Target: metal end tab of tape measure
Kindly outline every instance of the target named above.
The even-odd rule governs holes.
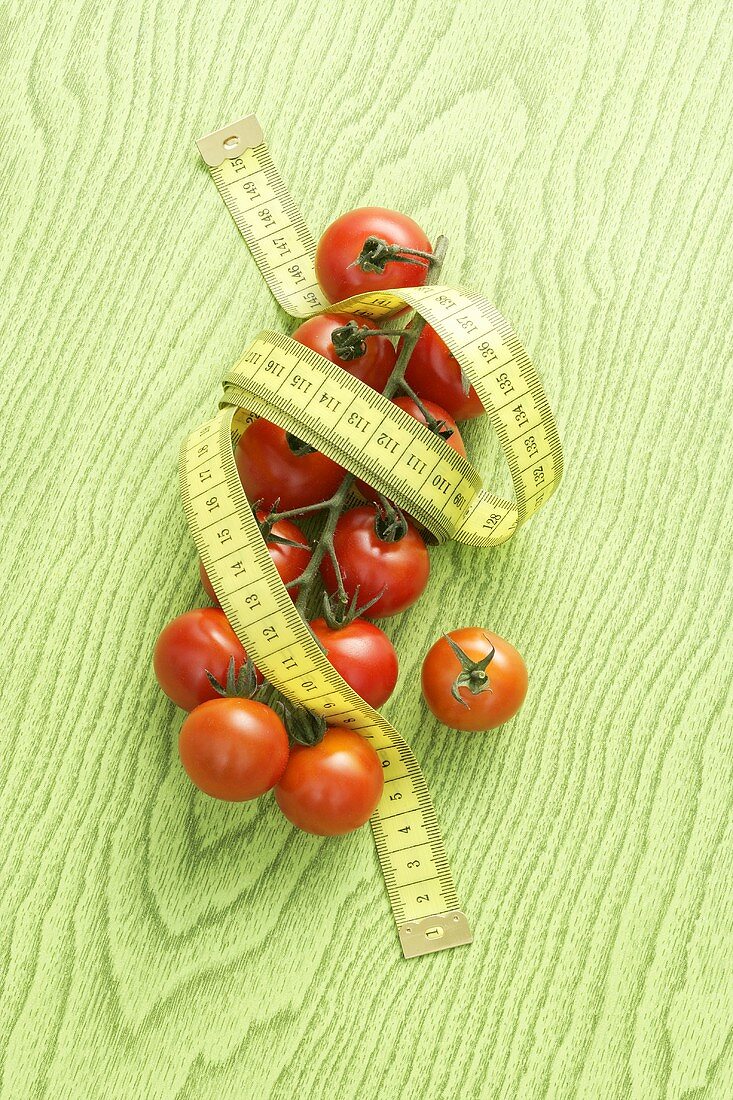
[[[274,566],[244,494],[233,457],[236,443],[253,419],[261,415],[292,432],[379,489],[426,526],[440,542],[452,539],[477,546],[494,546],[506,540],[554,492],[562,472],[562,454],[555,426],[540,382],[518,338],[502,315],[484,297],[447,286],[414,287],[359,295],[338,303],[328,303],[318,285],[314,267],[315,243],[273,163],[256,118],[252,115],[196,142],[215,183],[275,298],[290,315],[301,318],[328,311],[383,320],[408,305],[438,331],[474,386],[497,433],[512,476],[514,502],[484,491],[477,471],[440,438],[367,385],[282,333],[262,332],[225,377],[220,412],[183,441],[180,474],[185,511],[198,550],[223,609],[248,652],[268,680],[287,698],[334,723],[355,729],[371,741],[385,767],[385,793],[371,821],[377,852],[406,958],[471,942],[469,925],[459,906],[433,807],[422,773],[408,745],[391,725],[350,688],[324,656],[297,611]]]

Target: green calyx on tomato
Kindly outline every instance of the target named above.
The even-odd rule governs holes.
[[[365,325],[362,329],[356,321],[352,320],[345,325],[336,328],[331,331],[331,341],[340,359],[348,361],[363,357],[368,349],[365,340],[366,334],[376,331]]]
[[[462,705],[468,708],[468,703],[461,697],[459,688],[464,687],[473,695],[492,690],[486,669],[491,662],[495,655],[495,648],[487,637],[491,651],[483,658],[476,661],[472,660],[448,634],[443,634],[445,639],[461,664],[461,671],[454,681],[451,687],[451,695]]]
[[[346,597],[346,601],[340,596],[338,592],[331,594],[324,593],[322,602],[324,619],[329,627],[334,630],[346,627],[377,603],[384,593],[383,587],[373,598],[362,604],[358,604],[359,594],[358,584],[351,598]]]
[[[413,249],[394,244],[374,235],[369,235],[364,241],[361,251],[356,259],[350,266],[359,266],[362,271],[380,274],[384,273],[387,263],[392,262],[412,263],[422,266],[421,259],[429,265],[432,259],[432,254],[426,251]]]
[[[312,746],[321,742],[328,727],[324,718],[309,711],[302,707],[293,706],[278,698],[272,705],[281,718],[286,727],[291,740],[296,743],[307,746]]]
[[[253,662],[246,656],[237,672],[234,657],[230,658],[227,670],[226,683],[222,684],[210,671],[205,670],[206,677],[214,690],[223,697],[251,699],[258,688],[257,674]]]
[[[374,525],[375,532],[381,541],[390,543],[400,541],[408,533],[408,524],[404,513],[394,504],[381,494],[379,494],[379,504],[375,505],[376,511]]]

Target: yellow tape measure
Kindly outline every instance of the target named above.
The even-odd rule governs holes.
[[[297,435],[388,496],[426,526],[440,542],[449,539],[490,547],[506,540],[552,493],[562,473],[562,454],[554,423],[540,382],[518,338],[502,315],[481,296],[446,286],[415,287],[359,295],[338,303],[328,303],[316,281],[314,241],[274,166],[257,120],[251,116],[199,140],[198,147],[220,192],[275,297],[291,316],[306,317],[328,310],[378,319],[394,315],[407,304],[438,331],[474,386],[498,434],[511,474],[516,500],[507,501],[484,490],[478,472],[439,437],[361,381],[280,332],[262,332],[225,378],[221,412],[186,439],[181,452],[181,486],[189,525],[215,591],[235,631],[268,680],[288,698],[335,723],[355,729],[372,741],[385,769],[385,793],[371,821],[378,854],[405,955],[409,957],[472,941],[469,926],[458,904],[431,800],[415,757],[401,736],[344,682],[315,643],[279,577],[242,490],[234,460],[234,446],[252,419],[261,415]]]

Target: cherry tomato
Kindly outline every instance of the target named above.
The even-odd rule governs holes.
[[[313,746],[293,745],[284,775],[275,788],[275,798],[280,809],[292,824],[305,831],[323,836],[340,835],[351,831],[366,823],[378,804],[384,785],[383,770],[377,753],[365,738],[353,731],[340,727],[327,729],[322,741]]]
[[[508,720],[517,712],[525,697],[527,689],[527,670],[521,655],[512,645],[498,635],[478,627],[468,627],[451,631],[448,636],[466,656],[468,662],[462,662],[445,637],[439,639],[428,652],[422,665],[422,691],[430,710],[445,725],[458,730],[477,731],[495,728]],[[457,701],[452,694],[454,684],[465,705]],[[471,671],[471,664],[483,666]],[[455,683],[463,672],[462,683]]]
[[[455,421],[451,415],[443,408],[434,402],[426,399],[421,399],[429,414],[437,420],[442,420],[452,433],[445,442],[463,457],[466,457],[466,449]],[[412,398],[404,396],[393,398],[392,402],[425,425],[426,419],[419,407]],[[361,479],[357,479],[355,485],[367,500],[378,501],[379,497],[376,491]]]
[[[289,739],[282,721],[273,709],[255,700],[236,697],[220,697],[197,706],[182,723],[179,739],[179,753],[183,766],[193,783],[204,792],[212,797],[229,801],[243,801],[256,798],[272,788],[284,774],[289,754]]]
[[[416,601],[425,589],[429,575],[429,558],[425,543],[412,524],[406,520],[406,533],[394,541],[385,541],[378,533],[381,523],[378,511],[373,506],[360,506],[346,511],[338,519],[333,538],[335,553],[340,566],[346,593],[351,599],[359,587],[358,604],[365,604],[385,589],[367,613],[370,618],[382,618],[402,612]],[[328,592],[335,592],[337,581],[330,556],[325,556],[321,565],[321,573]]]
[[[373,331],[381,331],[376,323],[366,318],[352,318],[347,315],[335,313],[324,313],[315,316],[301,324],[292,334],[293,339],[317,352],[378,391],[382,391],[394,367],[396,360],[396,351],[388,336],[366,337],[361,342],[365,352],[354,358],[343,358],[332,343],[332,332],[336,329],[347,326],[353,321],[361,328],[366,327]]]
[[[279,508],[283,511],[300,508],[328,499],[340,485],[346,473],[342,467],[318,451],[297,454],[293,447],[294,442],[285,430],[261,417],[250,425],[241,438],[236,449],[235,458],[241,481],[248,499],[253,503],[263,500],[263,508],[270,509],[279,497]]]
[[[410,218],[403,214],[380,207],[367,207],[351,211],[336,219],[326,230],[320,240],[316,251],[315,266],[318,281],[329,300],[334,303],[363,292],[424,285],[428,272],[428,262],[418,257],[406,257],[418,262],[387,261],[383,271],[365,271],[355,263],[368,237],[376,237],[390,244],[432,253],[432,246],[422,229]]]
[[[436,401],[457,420],[474,418],[482,415],[485,411],[473,385],[467,395],[463,390],[460,365],[440,336],[432,327],[426,324],[417,340],[408,364],[405,377],[411,388],[421,397]]]
[[[153,658],[154,671],[161,688],[175,704],[188,712],[202,703],[219,697],[206,676],[208,670],[222,685],[226,684],[229,661],[233,657],[237,674],[246,656],[245,651],[221,609],[206,607],[185,612],[165,626],[156,642]]]
[[[311,556],[306,537],[297,525],[287,519],[276,521],[271,530],[272,534],[303,544],[299,546],[292,546],[272,541],[267,541],[268,550],[282,580],[286,584],[300,576],[307,566]],[[199,572],[202,585],[213,602],[218,606],[219,602],[202,561],[199,559]],[[297,585],[288,590],[293,600],[297,599],[299,589]],[[257,519],[263,522],[266,517],[265,512],[256,512]]]
[[[320,618],[310,622],[310,627],[325,649],[329,661],[352,688],[372,707],[378,708],[386,702],[394,690],[398,675],[398,658],[391,641],[381,629],[371,622],[358,618],[346,626],[336,629],[330,628],[324,619]]]

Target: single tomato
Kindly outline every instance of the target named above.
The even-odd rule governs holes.
[[[326,456],[304,444],[275,424],[261,418],[251,424],[240,439],[235,452],[236,464],[244,490],[251,503],[262,501],[264,509],[271,509],[279,499],[279,510],[286,511],[303,507],[328,499],[336,491],[346,474],[345,470]]]
[[[220,697],[197,706],[184,720],[179,737],[179,752],[182,764],[193,783],[205,793],[215,798],[231,801],[244,801],[258,797],[275,786],[285,771],[289,754],[289,738],[281,719],[272,708],[255,700],[235,697]]]
[[[396,360],[396,349],[387,335],[365,336],[359,332],[365,328],[371,332],[382,333],[378,325],[370,319],[364,318],[355,319],[347,315],[334,313],[323,313],[308,319],[292,333],[292,339],[315,351],[378,391],[382,391],[394,367]],[[337,340],[338,348],[334,346],[333,332],[341,333],[341,341]]]
[[[426,258],[397,252],[401,259],[394,259],[394,249],[410,249],[432,254],[432,246],[420,226],[406,215],[380,207],[366,207],[348,212],[337,219],[326,229],[318,244],[315,259],[316,277],[328,300],[334,303],[364,292],[423,285],[427,277],[430,262]],[[365,246],[370,258],[365,256]]]
[[[515,715],[525,698],[528,683],[526,666],[519,652],[508,642],[498,635],[478,627],[468,627],[451,631],[434,643],[424,659],[421,678],[423,695],[432,713],[445,725],[458,730],[479,731],[495,728]]]
[[[360,606],[375,599],[368,611],[369,618],[382,618],[402,612],[414,603],[425,589],[429,575],[429,558],[425,542],[412,524],[399,513],[399,521],[389,520],[381,510],[371,506],[360,506],[346,511],[338,519],[333,538],[334,549],[341,571],[345,590],[350,600],[357,592]],[[337,580],[331,556],[325,556],[320,566],[326,590],[332,594],[337,588]]]
[[[221,609],[207,607],[186,612],[167,624],[161,632],[154,647],[153,662],[155,674],[161,688],[175,704],[185,710],[190,711],[205,701],[218,699],[218,694],[207,677],[207,670],[223,687],[226,683],[230,660],[234,658],[236,675],[246,657],[245,651]]]
[[[456,420],[464,420],[481,416],[485,411],[473,385],[465,393],[460,365],[438,333],[430,326],[426,324],[417,340],[409,361],[405,377],[411,388],[420,396],[437,402]]]
[[[341,727],[328,728],[321,741],[313,746],[297,745],[292,746],[285,772],[275,788],[275,798],[280,809],[292,824],[305,831],[323,836],[339,835],[350,832],[366,823],[376,808],[384,787],[383,770],[377,753],[368,741],[358,733]]]
[[[398,659],[393,645],[385,633],[373,623],[357,618],[347,625],[339,628],[331,628],[322,617],[310,622],[311,629],[324,648],[329,661],[349,685],[372,707],[378,708],[384,704],[394,691],[398,675]]]
[[[269,553],[284,584],[288,583],[301,576],[310,561],[311,551],[305,536],[299,527],[287,518],[276,522],[271,528],[271,532],[266,538]],[[218,605],[219,602],[203,563],[199,558],[199,572],[202,585],[213,602]],[[299,587],[289,588],[289,592],[294,602],[298,597]],[[266,518],[265,512],[256,512],[258,521],[263,522]],[[278,539],[287,539],[288,543],[275,541],[272,536]],[[289,545],[296,542],[301,545]]]

